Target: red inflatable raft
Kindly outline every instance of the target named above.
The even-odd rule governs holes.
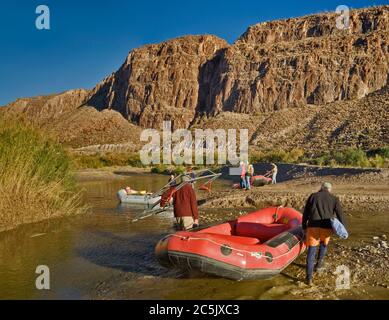
[[[202,272],[236,280],[269,278],[278,274],[291,263],[304,251],[303,234],[301,226],[302,214],[291,208],[266,208],[241,217],[236,220],[201,229],[190,231],[183,231],[167,236],[160,241],[156,247],[156,253],[159,263],[166,267],[184,270],[198,270]]]

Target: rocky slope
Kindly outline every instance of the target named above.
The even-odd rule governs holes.
[[[328,13],[258,24],[249,28],[233,45],[229,45],[223,40],[212,35],[182,37],[158,44],[148,45],[131,51],[124,64],[90,91],[74,90],[58,95],[18,100],[8,106],[7,111],[24,114],[34,121],[60,135],[63,142],[76,146],[105,143],[137,142],[141,128],[160,128],[163,120],[173,121],[173,128],[249,128],[252,145],[262,149],[290,149],[296,147],[315,150],[342,148],[347,146],[373,148],[388,144],[388,130],[389,30],[389,5],[351,11],[350,28],[343,30],[336,29],[337,14]]]
[[[282,206],[287,206],[295,208],[300,211],[303,210],[307,199],[311,193],[318,191],[323,180],[330,182],[334,185],[334,192],[339,198],[346,213],[352,212],[367,213],[372,212],[377,213],[379,212],[387,214],[389,206],[389,191],[388,187],[389,179],[389,169],[383,169],[334,168],[301,165],[285,164],[279,164],[279,173],[277,179],[280,183],[276,185],[270,185],[259,188],[253,188],[249,191],[245,191],[229,189],[216,191],[202,199],[202,208],[228,208]],[[270,169],[270,164],[259,164],[254,166],[256,174],[263,174]],[[231,186],[240,179],[235,177],[231,182]],[[227,174],[223,176],[232,179]],[[224,174],[229,171],[225,170]]]
[[[193,128],[229,128],[233,122],[235,128],[247,128],[249,132],[250,145],[255,149],[262,150],[284,150],[289,151],[294,148],[301,148],[306,150],[319,151],[333,149],[341,149],[347,147],[367,149],[376,148],[389,144],[389,85],[361,99],[338,101],[325,105],[290,108],[272,112],[260,113],[249,115],[230,112],[222,112],[212,117],[202,117],[194,124]]]
[[[82,104],[83,104],[89,95],[89,91],[81,89],[76,90],[71,90],[63,93],[46,96],[39,96],[31,98],[21,98],[7,105],[7,112],[16,114],[20,114],[31,120],[39,125],[49,124],[52,120],[58,119],[65,115],[73,112]]]
[[[92,107],[84,106],[84,104],[91,94],[86,90],[71,90],[66,92],[55,95],[19,99],[5,107],[0,108],[3,113],[10,115],[22,116],[28,119],[36,125],[55,135],[60,142],[75,148],[89,145],[93,145],[126,142],[131,141],[132,148],[137,148],[139,141],[140,127],[133,125],[121,116],[121,114],[113,110],[105,110],[101,112]]]
[[[126,151],[134,151],[140,149],[140,137],[141,128],[129,122],[121,116],[121,114],[113,110],[103,110],[101,113],[92,107],[85,106],[79,108],[74,112],[53,121],[50,125],[46,125],[45,127],[59,137],[59,141],[75,148],[79,148],[85,146],[94,146],[125,143],[131,142],[131,148],[127,148]]]

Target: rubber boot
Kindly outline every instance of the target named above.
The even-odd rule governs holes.
[[[316,257],[316,253],[317,249],[316,247],[311,246],[309,247],[308,248],[307,255],[306,274],[306,281],[308,285],[312,285],[313,274]]]
[[[319,251],[318,260],[315,266],[314,271],[320,273],[324,271],[324,261],[327,251],[327,247],[324,243],[320,243]]]

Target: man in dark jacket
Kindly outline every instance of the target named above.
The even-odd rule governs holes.
[[[191,183],[188,183],[173,194],[174,215],[176,219],[178,226],[183,230],[187,230],[191,229],[199,224],[197,201],[196,195]],[[189,176],[184,176],[183,181],[187,181],[191,180]]]
[[[306,231],[306,244],[308,249],[307,256],[307,280],[307,284],[311,285],[314,270],[320,272],[323,266],[324,259],[327,252],[327,247],[329,243],[332,232],[331,218],[336,216],[342,224],[345,224],[345,220],[343,215],[341,206],[338,198],[331,194],[332,190],[332,186],[330,182],[323,183],[320,191],[311,195],[308,199],[304,211],[302,225],[304,231]],[[317,263],[315,264],[317,247],[320,245]]]

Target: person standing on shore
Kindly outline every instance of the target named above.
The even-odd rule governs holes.
[[[241,172],[240,181],[240,186],[242,190],[247,188],[246,183],[246,164],[242,161],[241,160],[240,167],[240,174]]]
[[[272,177],[272,184],[276,184],[277,182],[276,178],[277,180],[278,169],[277,165],[275,163],[271,163],[272,168],[271,169],[267,174],[264,175],[267,176],[271,175]]]
[[[302,227],[306,235],[307,256],[306,277],[306,281],[308,285],[312,285],[313,281],[313,275],[314,271],[320,272],[322,270],[325,257],[327,252],[327,248],[332,234],[333,234],[331,220],[335,215],[341,223],[345,226],[345,221],[339,199],[331,194],[332,190],[332,184],[327,182],[323,183],[319,192],[310,195],[306,203],[303,215]],[[317,247],[319,247],[319,251],[316,264],[315,265]]]
[[[249,164],[247,161],[247,170],[245,178],[246,178],[246,190],[250,190],[251,188],[251,182],[252,178],[254,175],[254,168],[252,164]]]
[[[199,222],[199,219],[196,195],[191,183],[187,183],[181,188],[175,192],[174,191],[173,197],[174,215],[176,219],[177,224],[181,230],[188,230],[198,226]],[[186,181],[191,181],[191,176],[186,175],[182,178],[184,183]]]

